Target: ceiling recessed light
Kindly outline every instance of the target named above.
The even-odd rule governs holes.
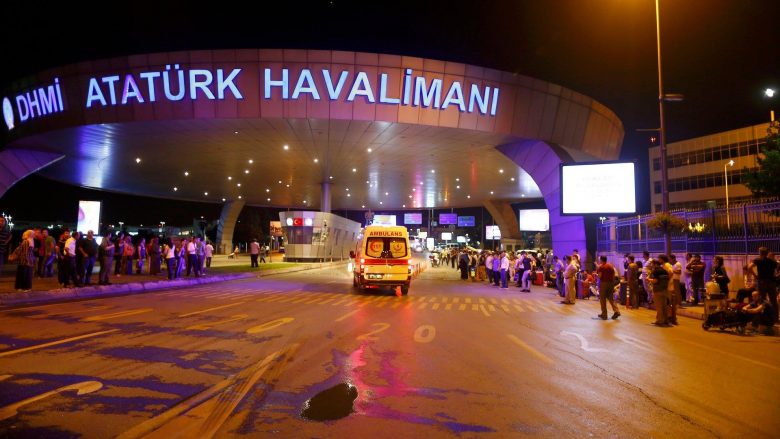
[[[436,171],[432,169],[431,172],[431,173],[435,173]]]
[[[232,180],[232,177],[230,176],[227,177],[228,180]]]
[[[284,150],[289,150],[289,147],[286,143],[283,147]]]
[[[510,179],[513,183],[515,180],[515,178],[513,177]]]
[[[348,188],[344,189],[348,192],[350,189]]]
[[[402,207],[405,208],[406,208],[406,204],[403,204]]]
[[[455,179],[457,183],[458,182],[461,180],[458,178]]]
[[[237,187],[241,187],[241,183],[237,183]]]
[[[305,204],[308,202],[305,200],[303,200],[303,203]]]
[[[422,180],[420,183],[419,181],[419,185],[423,185],[423,184]]]
[[[249,164],[253,164],[253,159],[249,159],[248,162]]]
[[[499,173],[503,173],[505,171],[503,169],[499,169]]]
[[[270,192],[270,189],[268,188],[267,187],[265,191],[268,193]]]
[[[385,195],[387,196],[390,194],[387,192],[385,192]]]
[[[348,192],[347,197],[351,197],[351,193],[350,195]]]
[[[318,163],[318,158],[316,158],[312,161],[314,161],[314,163]]]
[[[381,201],[378,203],[381,205],[384,203]]]
[[[204,196],[208,196],[208,192],[204,192]]]
[[[367,152],[370,153],[373,151],[372,148],[367,148]]]
[[[136,163],[140,163],[141,162],[141,158],[137,157],[135,160]]]
[[[356,168],[352,168],[352,171],[353,173],[358,171],[357,170]]]
[[[413,193],[415,190],[416,192],[416,188],[412,188]]]
[[[227,200],[224,198],[222,198],[222,201],[224,202]]]
[[[458,185],[457,184],[456,189],[460,189],[460,185]]]
[[[239,131],[234,131],[234,134],[239,134]]]
[[[493,195],[494,193],[494,191],[490,191],[490,194]]]
[[[247,169],[244,170],[245,174],[249,174],[250,171]]]
[[[289,188],[290,186],[290,184],[286,184],[286,187]]]
[[[188,176],[189,174],[188,170],[187,172],[186,170],[184,173],[185,176]]]
[[[525,197],[525,194],[521,194],[521,197]]]
[[[270,202],[271,200],[271,198],[267,198],[267,201]]]
[[[365,205],[361,205],[361,208],[365,208]]]
[[[367,179],[366,184],[370,184],[370,180],[369,182]]]
[[[178,188],[177,187],[173,187],[173,191],[178,191]]]
[[[241,199],[242,199],[242,196],[240,195],[236,198]]]
[[[412,195],[410,195],[407,197],[411,199],[412,197]]]
[[[329,176],[329,180],[330,178],[332,181],[333,177],[334,176]]]
[[[471,198],[469,194],[467,197],[469,200]]]

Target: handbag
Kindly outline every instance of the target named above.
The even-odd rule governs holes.
[[[9,255],[8,260],[8,262],[13,262],[18,261],[21,253],[21,249],[22,245],[21,244]]]

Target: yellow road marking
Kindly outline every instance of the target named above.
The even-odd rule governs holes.
[[[383,301],[378,303],[375,306],[376,308],[380,308],[387,304],[388,303]]]
[[[456,304],[460,302],[460,298],[456,297],[454,298],[453,299],[453,303],[457,303]]]
[[[275,352],[250,367],[204,391],[189,398],[168,410],[131,428],[118,436],[119,439],[140,438],[138,437],[154,438],[189,437],[210,438],[215,435],[238,405],[263,377],[266,383],[276,381],[288,362],[292,359],[300,344],[294,344]],[[259,385],[254,394],[257,398],[263,398],[265,390]]]
[[[69,391],[76,390],[78,395],[88,394],[96,391],[102,388],[103,384],[97,381],[85,381],[61,387],[54,390],[37,395],[1,408],[0,409],[0,421],[7,419],[16,415],[19,408],[34,402],[64,391]]]
[[[192,312],[179,315],[180,318],[204,313],[208,312],[227,308],[239,305],[245,303],[245,301],[241,301],[228,304],[210,308],[202,310]]]
[[[145,308],[141,309],[138,309],[120,312],[89,317],[85,318],[80,321],[84,322],[89,322],[106,320],[116,318],[123,317],[145,313],[153,311],[153,308]]]
[[[717,349],[704,345],[684,339],[680,339],[680,341],[705,349],[718,353],[736,358],[741,360],[772,369],[776,370],[780,370],[780,367],[770,364],[759,361],[746,357],[731,353],[730,352]]]
[[[98,336],[119,331],[119,329],[113,329],[111,330],[101,331],[82,335],[61,340],[55,341],[33,346],[26,347],[9,351],[0,352],[0,357],[4,357],[24,352],[35,350],[79,340]]]
[[[487,310],[486,310],[484,305],[479,305],[479,307],[482,312],[486,317],[490,317],[490,315]],[[493,308],[494,310],[496,309],[494,308]]]
[[[511,334],[507,334],[508,338],[517,345],[524,349],[536,358],[549,364],[555,363],[548,357],[524,342],[517,337]]]
[[[524,309],[519,305],[514,305],[515,308],[520,312],[524,312]]]
[[[468,303],[472,303],[472,302],[471,298],[465,298],[465,303],[470,304]]]
[[[516,299],[512,299],[512,301],[516,304],[522,304],[522,302],[518,299],[514,298]]]
[[[491,298],[490,301],[493,304],[497,304],[498,302],[495,298]]]
[[[323,305],[333,301],[337,299],[335,298],[329,298],[325,300],[318,303],[319,305]]]
[[[361,310],[354,310],[336,319],[335,322],[339,322],[355,314]]]
[[[447,311],[451,310],[453,304],[446,304],[445,306],[445,310]]]
[[[460,304],[459,306],[459,310],[462,311],[464,311],[466,308],[467,307],[466,304]]]
[[[284,317],[267,322],[250,328],[245,331],[249,334],[254,334],[266,331],[291,322],[294,321],[294,317]]]
[[[508,304],[510,303],[508,299],[504,298],[501,299],[503,303]]]
[[[440,306],[440,304],[438,303],[436,303],[432,305],[432,309],[434,310],[438,310]]]
[[[3,381],[7,379],[12,377],[14,375],[9,375],[5,374],[7,375],[0,375],[0,381]]]
[[[510,312],[510,307],[509,309],[508,305],[501,305],[501,307],[504,311],[508,313]]]
[[[442,300],[443,303],[448,303],[448,299],[447,297],[443,297]]]
[[[103,306],[98,306],[87,309],[83,309],[75,311],[63,311],[55,312],[48,315],[54,316],[61,315],[77,314],[80,313],[89,312],[97,310],[106,309],[110,307],[106,305]]]
[[[491,305],[487,305],[489,311],[493,312],[497,311],[496,310],[495,306]]]
[[[242,320],[247,318],[249,316],[246,314],[238,314],[240,315],[235,315],[228,319],[216,322],[202,324],[190,326],[185,329],[189,330],[204,330],[209,329],[215,326],[236,321]]]
[[[401,305],[401,302],[397,302],[393,304],[391,308],[395,309],[396,308]]]
[[[479,305],[477,304],[472,304],[472,311],[478,311],[479,309]]]
[[[438,299],[436,297],[432,297],[430,300],[431,303],[437,302]]]
[[[349,298],[344,298],[332,304],[332,306],[336,306],[344,302],[349,300]]]
[[[485,299],[483,298],[479,298],[478,300],[480,304],[484,304],[487,303]]]
[[[427,308],[428,303],[423,303],[417,308],[421,310],[425,308],[426,306]]]
[[[408,309],[412,307],[414,305],[412,304],[414,303],[410,302],[406,304],[405,308]]]
[[[534,312],[538,312],[538,311],[535,307],[530,304],[525,304],[525,305],[530,311]]]

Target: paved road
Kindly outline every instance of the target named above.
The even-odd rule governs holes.
[[[618,321],[596,321],[597,302],[580,301],[572,307],[558,304],[558,297],[549,289],[535,287],[531,294],[458,280],[455,270],[433,268],[414,281],[409,297],[392,293],[357,295],[342,268],[204,286],[156,293],[0,310],[0,437],[752,437],[780,436],[780,340],[764,336],[740,337],[730,333],[704,332],[699,321],[683,319],[681,327],[654,328],[649,310],[625,310]],[[326,398],[327,408],[355,410],[345,418],[325,422],[304,419],[300,415],[312,397],[356,389],[355,403],[345,392],[344,402]],[[311,401],[309,414],[324,416],[318,396]]]

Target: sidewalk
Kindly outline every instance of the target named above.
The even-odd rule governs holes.
[[[98,278],[97,267],[92,277],[92,285],[79,288],[61,288],[57,282],[57,277],[47,278],[34,277],[32,292],[14,292],[14,284],[16,267],[6,265],[0,278],[0,306],[17,306],[59,301],[132,294],[138,294],[150,291],[177,288],[242,279],[263,277],[308,270],[346,265],[347,261],[326,263],[276,263],[260,264],[260,268],[249,268],[249,258],[240,258],[236,261],[229,260],[223,254],[218,260],[212,260],[212,268],[206,270],[206,275],[197,278],[184,276],[174,280],[167,280],[165,272],[155,276],[149,274],[110,276],[111,285],[102,286],[95,284]]]

